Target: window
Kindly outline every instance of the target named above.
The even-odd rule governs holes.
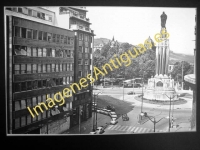
[[[73,51],[71,51],[71,55],[70,55],[72,59],[73,57]]]
[[[83,40],[83,34],[80,33],[79,36],[79,40]]]
[[[20,101],[15,101],[15,111],[17,111],[21,109],[20,105]]]
[[[31,64],[27,64],[27,73],[32,73]]]
[[[79,71],[78,76],[78,77],[82,77],[82,71]]]
[[[63,64],[63,71],[66,71],[66,64]]]
[[[69,68],[69,64],[67,64],[67,71],[71,70]]]
[[[64,36],[64,43],[67,44],[67,36]]]
[[[52,40],[52,34],[51,33],[47,33],[47,39],[50,43]]]
[[[52,52],[51,48],[47,48],[47,57],[51,57],[52,56]]]
[[[47,72],[51,72],[51,65],[49,64],[47,64]]]
[[[70,71],[73,71],[72,64],[71,62],[70,65]]]
[[[56,85],[59,85],[59,78],[57,78],[56,81]]]
[[[21,90],[21,84],[19,83],[14,83],[14,91],[16,92],[20,92]]]
[[[21,74],[25,74],[26,72],[26,64],[21,64]]]
[[[63,77],[62,81],[63,79],[63,85],[66,85],[66,77]]]
[[[53,34],[53,42],[56,42],[56,34]]]
[[[88,41],[88,35],[85,35],[85,41]]]
[[[25,100],[21,100],[21,109],[26,109],[26,101]]]
[[[38,80],[38,88],[42,88],[42,80]]]
[[[79,59],[78,62],[79,65],[82,65],[82,59]]]
[[[89,75],[88,74],[88,70],[85,70],[85,76]]]
[[[42,57],[42,49],[40,48],[38,48],[38,57]]]
[[[42,31],[39,31],[38,36],[38,40],[42,40]]]
[[[69,84],[70,83],[69,78],[70,77],[66,77],[67,84]]]
[[[21,91],[26,91],[26,82],[21,82]]]
[[[70,58],[70,50],[66,50],[67,52],[67,57]]]
[[[40,18],[45,20],[45,14],[43,13],[41,13]]]
[[[55,72],[55,64],[52,64],[52,72]]]
[[[88,59],[85,59],[85,65],[89,65],[89,63]]]
[[[33,89],[37,89],[38,87],[38,83],[36,79],[34,82],[33,80]]]
[[[83,47],[81,46],[79,46],[79,52],[83,53]]]
[[[59,57],[60,53],[59,49],[58,51],[57,49],[55,52],[56,57]]]
[[[43,32],[43,40],[46,41],[47,41],[47,32]]]
[[[27,84],[27,90],[32,90],[32,81],[28,81]]]
[[[85,53],[89,53],[88,47],[85,47]]]
[[[31,29],[27,29],[27,38],[33,39],[32,38],[32,30]]]
[[[46,57],[46,48],[43,48],[43,57]]]
[[[20,7],[18,7],[18,12],[22,13],[22,8]]]
[[[70,37],[68,37],[67,42],[67,44],[70,44]]]
[[[60,41],[60,35],[57,35],[57,43],[61,42]]]
[[[64,37],[65,36],[61,35],[61,41],[59,42],[64,43]]]
[[[52,57],[55,57],[55,49],[52,49]]]
[[[32,48],[34,58],[35,57],[37,57],[37,49],[36,48]]]
[[[24,7],[22,9],[22,13],[28,15],[28,9]]]
[[[37,12],[37,17],[40,18],[41,18],[41,13],[39,12]]]
[[[36,39],[37,41],[37,32],[38,34],[37,30],[33,30],[33,39]]]
[[[31,16],[32,16],[32,10],[30,9],[28,9],[28,15]]]
[[[15,27],[15,36],[17,37],[21,37],[21,28],[16,26]]]
[[[60,50],[60,57],[63,58],[63,50]]]
[[[73,77],[71,75],[69,78],[70,83],[74,82],[73,81]]]
[[[20,74],[20,65],[15,65],[15,74]]]
[[[37,12],[34,10],[32,10],[32,13],[34,17],[37,17]]]
[[[26,38],[26,28],[21,28],[22,32],[22,38]]]
[[[46,66],[47,65],[43,64],[43,73],[47,72],[46,71]]]
[[[62,72],[62,64],[60,64],[60,72]]]
[[[40,64],[38,64],[38,73],[41,73],[42,71],[42,65]]]
[[[47,85],[47,81],[45,80],[43,80],[43,87],[44,89]],[[46,95],[45,96],[46,98]],[[44,98],[44,97],[43,96],[43,98]]]
[[[27,47],[27,56],[32,56],[31,49],[31,47]]]
[[[37,73],[37,64],[33,64],[33,73]]]
[[[20,126],[20,118],[15,118],[14,121],[15,125],[15,129],[19,128]]]
[[[73,45],[74,43],[74,39],[72,38],[70,38],[70,44]]]
[[[56,64],[56,72],[59,72],[59,64]]]

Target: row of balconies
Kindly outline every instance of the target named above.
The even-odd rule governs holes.
[[[92,31],[89,27],[81,26],[83,25],[72,24],[71,27],[72,30],[80,30],[85,31],[91,33],[92,33]]]
[[[74,17],[80,19],[89,23],[89,18],[87,18],[83,15],[77,14],[71,12],[70,15],[70,17]]]

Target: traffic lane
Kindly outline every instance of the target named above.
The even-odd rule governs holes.
[[[138,107],[134,107],[134,110],[133,110],[127,114],[129,118],[129,121],[123,121],[121,116],[118,120],[118,121],[117,125],[126,126],[132,126],[141,128],[154,129],[154,124],[149,120],[147,121],[143,124],[138,124],[138,116],[141,112],[141,109]],[[159,122],[155,124],[155,129],[157,130],[168,131],[169,123],[169,119],[165,117],[168,117],[169,115],[169,111],[167,110],[163,110],[160,108],[154,110],[157,115],[159,112],[159,115],[155,116],[155,120],[157,121],[160,120]],[[191,114],[191,112],[187,110],[179,110],[172,115],[177,116],[178,120],[182,120],[189,118],[189,117]],[[107,130],[106,130],[106,133],[118,134],[123,133],[131,133],[127,131]],[[146,111],[149,111],[153,108],[146,108]],[[164,118],[161,120],[159,119]],[[161,112],[163,113],[160,113]],[[180,118],[181,117],[183,118]],[[153,118],[152,119],[153,121]]]
[[[105,94],[124,94],[122,93],[126,94],[131,91],[133,91],[133,89],[129,88],[124,88],[124,92],[123,93],[123,88],[109,89],[108,89],[104,88],[106,89],[94,90],[93,91],[96,95],[98,93],[100,94],[98,95]],[[134,92],[137,93],[142,93],[142,89],[140,88],[141,89],[135,88],[134,87]],[[100,92],[101,92],[103,93],[99,93]]]

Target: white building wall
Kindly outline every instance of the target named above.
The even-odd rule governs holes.
[[[5,9],[4,12],[5,15],[10,15],[22,18],[29,20],[30,20],[46,24],[50,25],[54,25],[54,23],[55,13],[49,11],[38,7],[25,7],[28,8],[41,12],[48,14],[52,16],[52,22],[47,20],[45,20],[31,16],[30,16],[20,13],[8,10]]]
[[[69,14],[61,14],[60,16],[59,11],[59,7],[42,7],[49,10],[55,12],[55,24],[54,25],[65,29],[69,29],[69,22],[70,18],[69,20]]]

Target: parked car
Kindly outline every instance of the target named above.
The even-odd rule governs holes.
[[[109,110],[114,111],[115,111],[115,110],[114,106],[107,105],[109,106],[105,107]]]
[[[133,91],[130,91],[126,94],[130,95],[133,95]],[[134,94],[136,94],[135,91]]]
[[[90,134],[97,134],[95,133],[97,132],[94,131],[90,132]]]
[[[103,109],[102,112],[103,114],[108,115],[109,113],[108,114],[107,109]]]
[[[129,116],[128,118],[127,114],[122,114],[122,120],[125,121],[129,121]]]
[[[98,127],[95,132],[97,133],[95,134],[101,134],[105,132],[103,127]]]
[[[117,118],[117,114],[114,112],[110,112],[109,114],[111,118]]]
[[[111,125],[114,125],[119,122],[115,119],[117,118],[112,118],[112,120],[110,122]]]

